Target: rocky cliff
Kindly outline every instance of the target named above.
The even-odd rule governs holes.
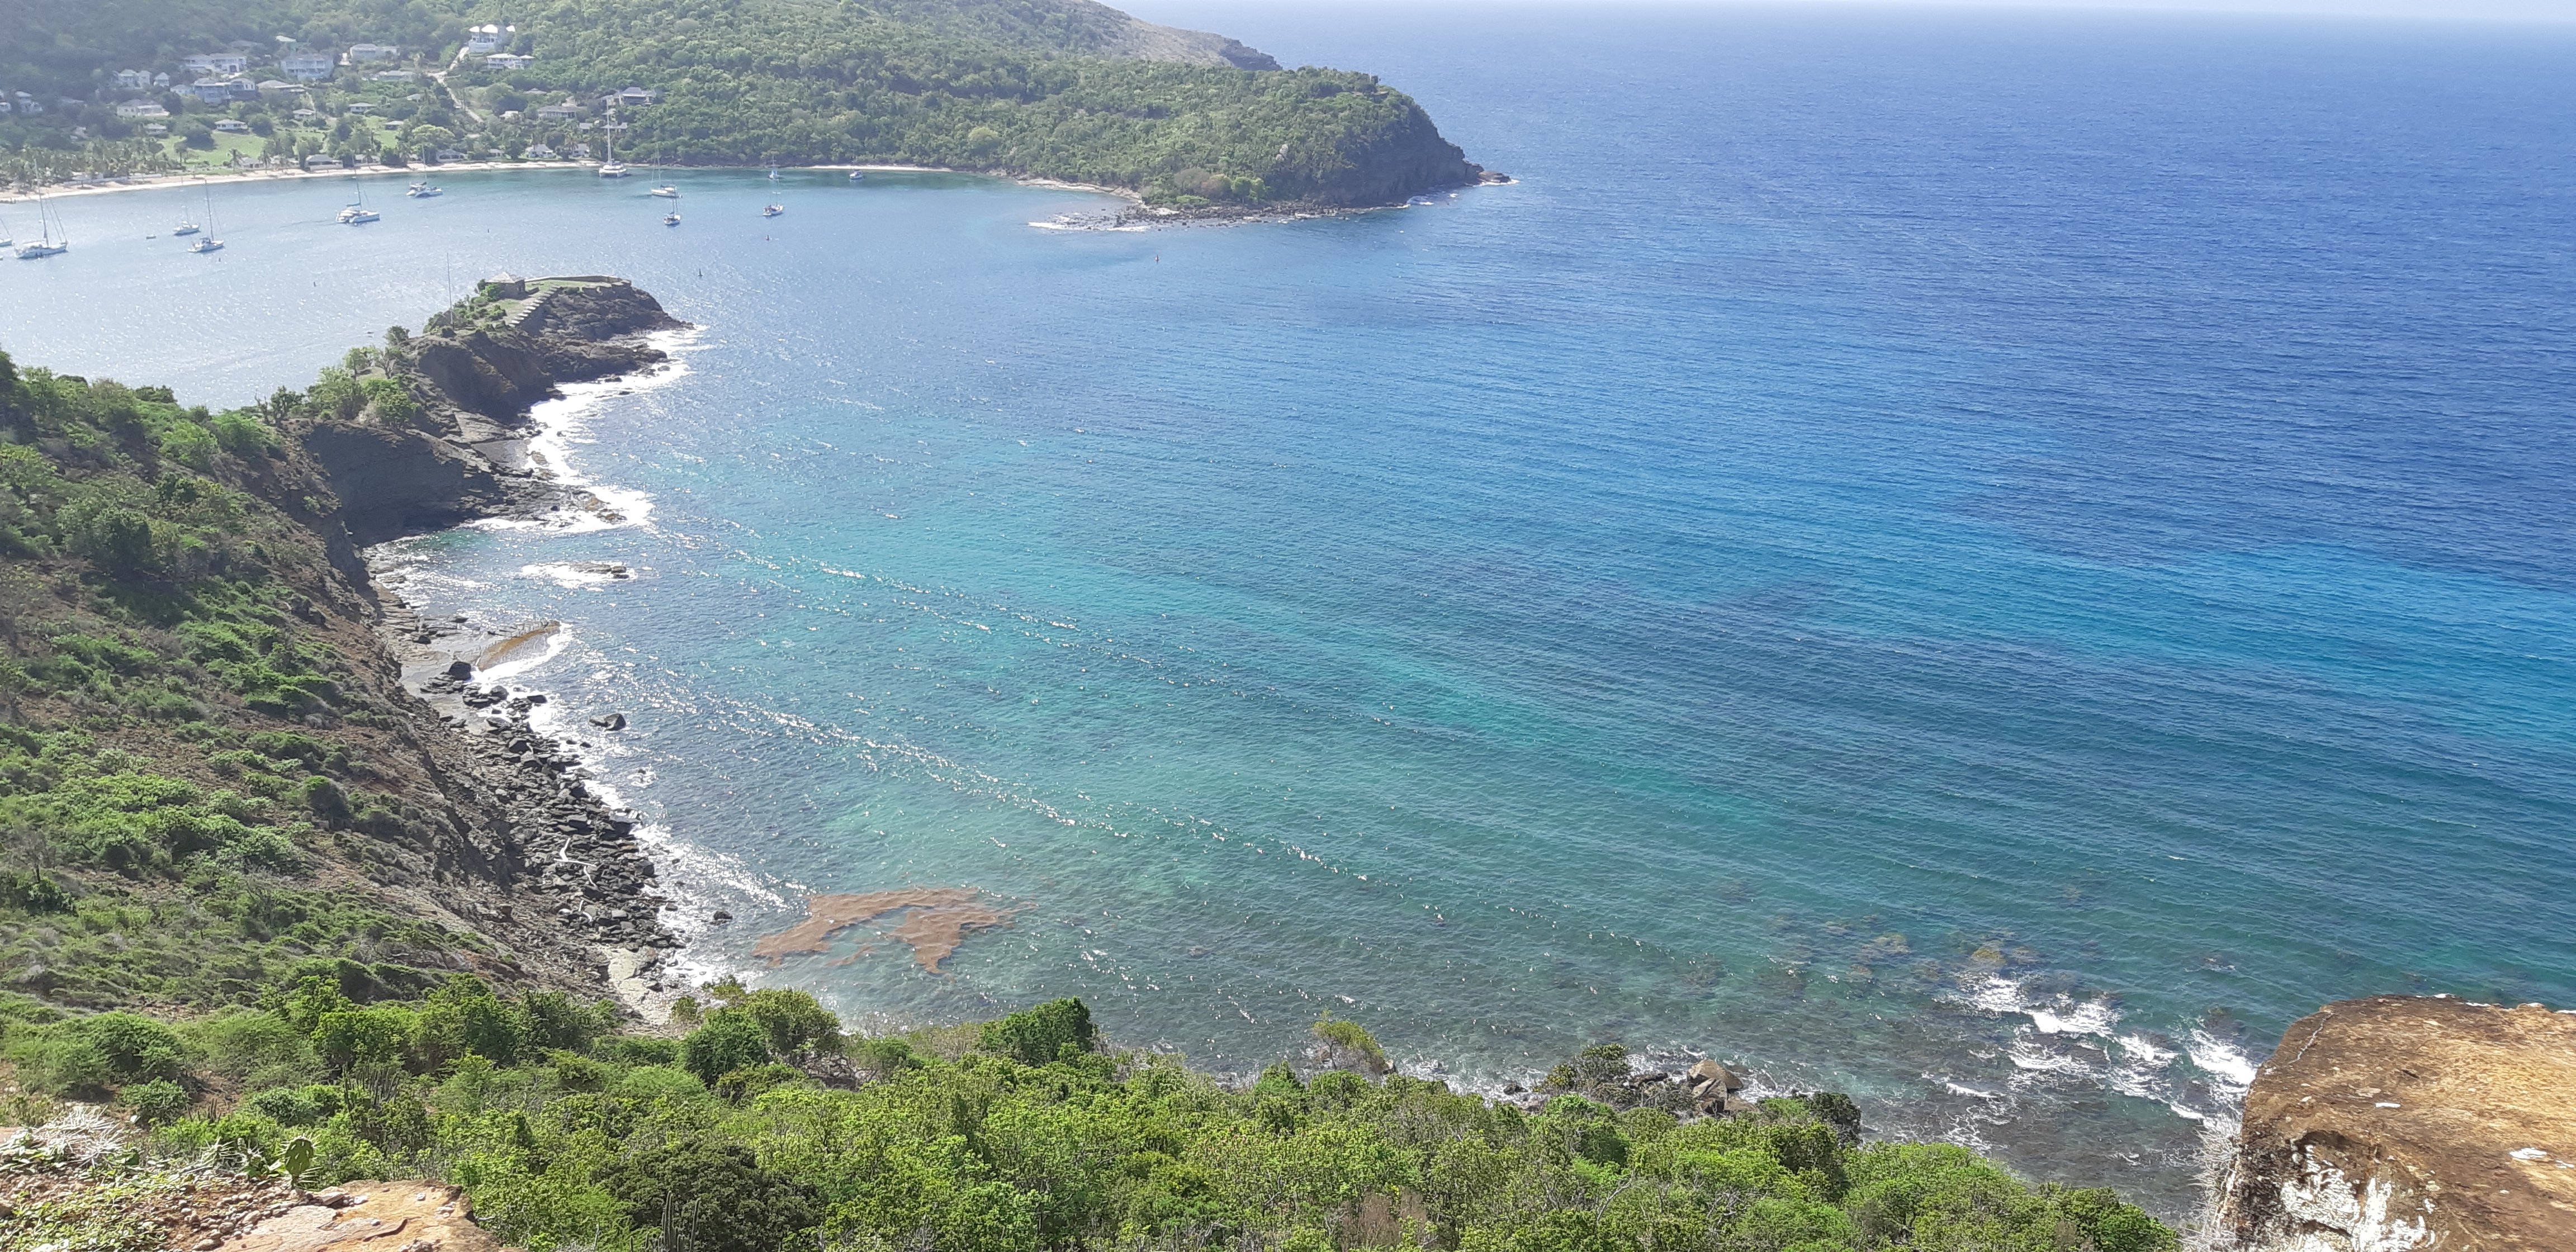
[[[497,513],[583,507],[579,494],[562,490],[528,454],[529,411],[561,385],[631,373],[664,359],[644,338],[649,332],[679,327],[653,297],[619,278],[589,277],[524,280],[506,276],[482,285],[475,297],[436,317],[421,335],[404,337],[381,357],[383,375],[408,390],[414,411],[397,415],[372,404],[304,429],[300,440],[327,475],[351,538],[361,546]]]
[[[2291,1025],[2246,1097],[2238,1155],[2224,1180],[2219,1225],[2240,1247],[2281,1252],[2560,1252],[2576,1248],[2576,1014],[2534,1004],[2508,1008],[2448,998],[2389,996],[2335,1002]]]

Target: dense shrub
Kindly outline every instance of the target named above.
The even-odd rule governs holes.
[[[977,1046],[984,1051],[1011,1058],[1025,1065],[1039,1065],[1091,1050],[1097,1038],[1086,1006],[1075,998],[1050,1001],[985,1024],[980,1033]]]

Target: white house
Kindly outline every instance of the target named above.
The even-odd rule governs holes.
[[[348,112],[359,114],[371,113],[377,106],[370,102],[354,102],[345,106]]]
[[[536,58],[532,55],[494,53],[483,57],[486,68],[498,71],[509,71],[529,68]]]
[[[326,53],[305,52],[289,54],[280,60],[280,70],[289,77],[308,81],[326,79],[332,76],[335,66],[334,58]]]
[[[114,76],[118,89],[129,90],[148,90],[151,86],[151,71],[138,69],[119,71]]]
[[[534,160],[556,160],[557,154],[551,146],[543,143],[537,143],[529,146],[523,153],[526,158]]]
[[[250,129],[247,124],[237,119],[225,118],[215,122],[213,128],[217,131],[228,133],[248,133]]]
[[[640,107],[658,103],[662,94],[657,90],[632,86],[617,93],[602,97],[602,106],[613,107],[619,106]]]
[[[158,102],[137,98],[125,101],[115,106],[117,116],[128,119],[143,118],[157,118],[170,116],[167,109]]]
[[[398,47],[393,45],[378,45],[370,43],[359,43],[349,46],[344,57],[352,64],[366,62],[392,60],[398,58]]]
[[[241,74],[247,69],[248,57],[240,52],[216,54],[195,54],[182,59],[182,67],[201,76]]]
[[[397,69],[393,70],[379,71],[370,76],[374,81],[404,81],[411,80],[417,77],[414,71],[406,69]]]
[[[584,107],[572,99],[568,98],[562,102],[540,106],[536,111],[537,118],[541,121],[563,121],[581,116],[585,111]]]

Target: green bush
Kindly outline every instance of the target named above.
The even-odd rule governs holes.
[[[821,1222],[822,1208],[817,1189],[762,1168],[751,1149],[735,1144],[692,1138],[601,1166],[595,1177],[604,1190],[624,1205],[633,1225],[661,1228],[663,1247],[701,1252],[777,1252]]]
[[[979,1034],[977,1046],[980,1050],[1009,1057],[1026,1065],[1043,1065],[1065,1057],[1091,1051],[1097,1038],[1087,1007],[1080,1000],[1068,998],[1050,1001],[985,1024]]]
[[[119,1102],[132,1111],[138,1122],[146,1127],[159,1125],[181,1115],[191,1102],[188,1092],[178,1083],[164,1078],[127,1086],[118,1092]]]
[[[717,1015],[682,1041],[680,1064],[711,1089],[727,1073],[771,1063],[773,1059],[767,1032],[749,1017]]]

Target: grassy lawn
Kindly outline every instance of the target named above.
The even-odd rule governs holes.
[[[214,145],[211,149],[198,149],[186,147],[177,136],[172,136],[163,141],[165,151],[173,158],[192,166],[212,166],[218,168],[231,168],[235,152],[246,153],[251,159],[257,159],[263,151],[267,141],[265,137],[247,133],[237,134],[217,132],[213,137]]]

